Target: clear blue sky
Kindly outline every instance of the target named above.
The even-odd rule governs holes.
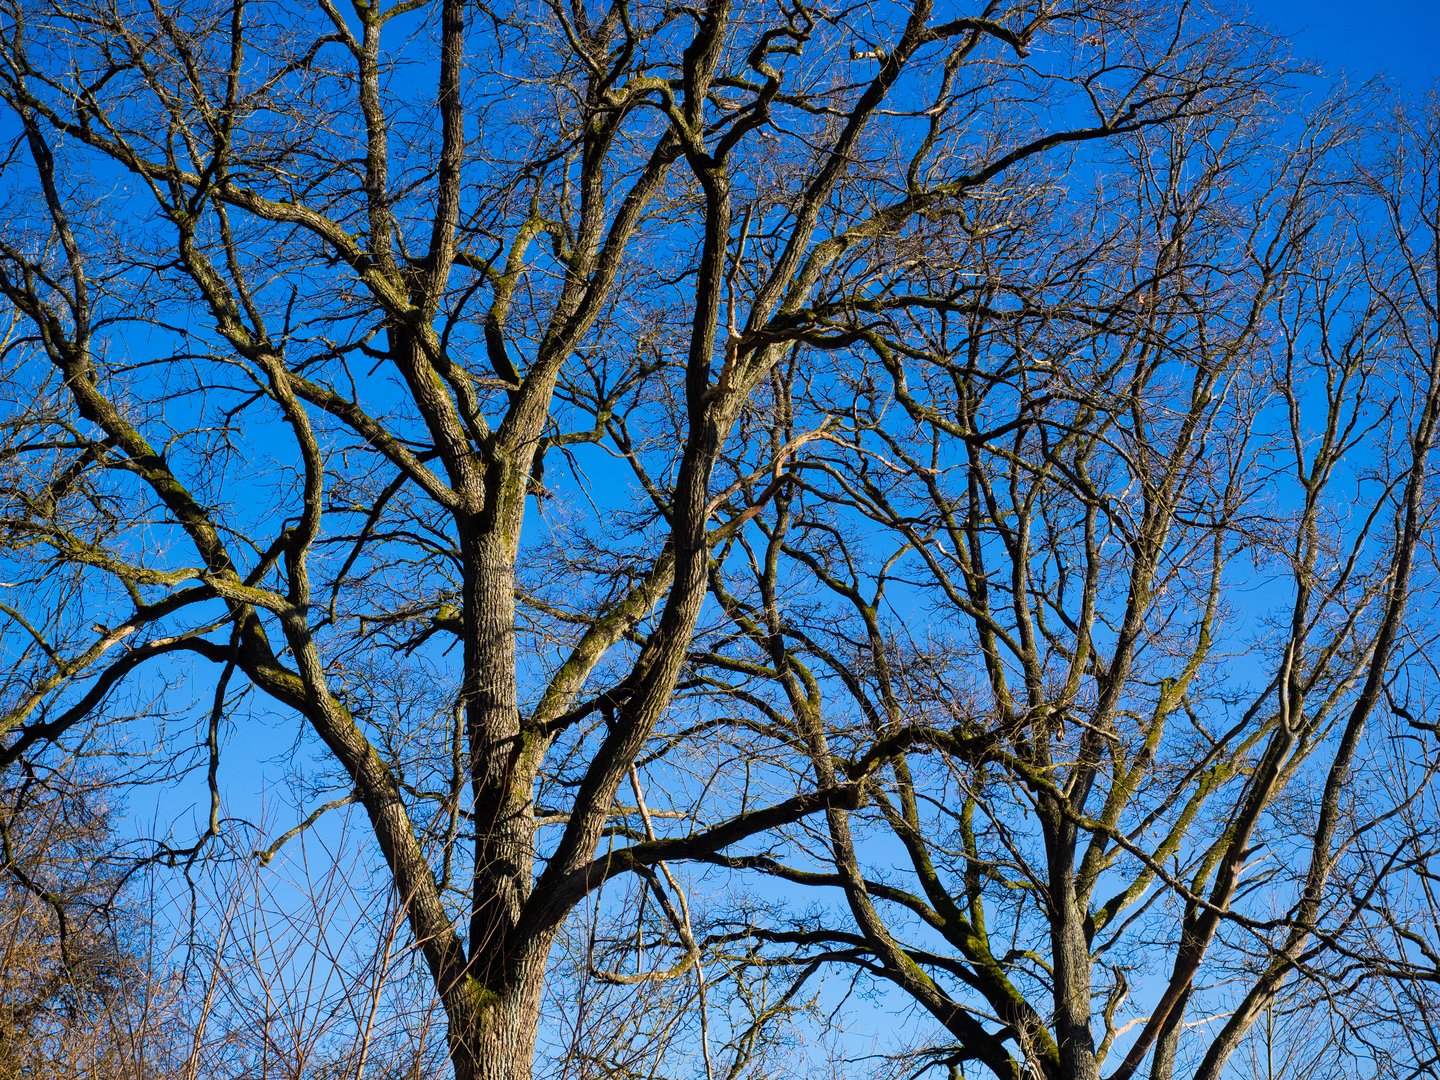
[[[1358,82],[1383,74],[1394,78],[1413,91],[1427,91],[1440,77],[1440,0],[1248,0],[1249,11],[1293,40],[1298,55],[1320,62],[1327,74],[1345,73]]]

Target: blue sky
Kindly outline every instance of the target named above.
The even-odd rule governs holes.
[[[1294,40],[1297,55],[1318,61],[1329,75],[1343,72],[1359,82],[1382,74],[1396,79],[1412,90],[1427,90],[1440,76],[1440,0],[1250,0],[1247,6],[1254,15]]]

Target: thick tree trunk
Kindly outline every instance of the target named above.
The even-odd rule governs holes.
[[[465,991],[456,991],[447,1003],[450,1020],[449,1043],[456,1080],[531,1080],[549,945],[548,941],[530,953],[524,962],[516,965],[507,984],[495,989],[488,989],[473,979]]]
[[[470,971],[489,985],[497,982],[489,973],[496,965],[503,966],[520,910],[532,887],[534,854],[533,763],[522,738],[517,700],[513,546],[492,533],[465,541],[465,683],[463,691],[475,836],[472,904],[469,940]]]
[[[500,456],[490,464],[484,512],[462,522],[464,670],[463,700],[475,839],[465,985],[442,990],[450,1025],[449,1042],[457,1080],[530,1080],[545,973],[553,933],[526,933],[520,926],[521,911],[533,888],[535,845],[533,790],[541,747],[530,743],[521,729],[517,687],[514,592],[516,551],[529,457],[519,467]]]
[[[1075,865],[1075,828],[1058,804],[1041,807],[1046,820],[1051,898],[1051,942],[1054,970],[1055,1032],[1059,1050],[1060,1076],[1064,1080],[1099,1080],[1099,1068],[1091,1023],[1092,959],[1085,931],[1085,916],[1077,896]]]
[[[1054,958],[1056,1010],[1056,1036],[1060,1051],[1061,1073],[1064,1080],[1099,1080],[1099,1070],[1091,1023],[1091,958],[1075,905],[1070,904],[1070,917],[1063,916],[1052,932],[1052,945]]]

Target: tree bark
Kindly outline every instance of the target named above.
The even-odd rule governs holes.
[[[476,978],[445,996],[450,1022],[449,1042],[456,1080],[530,1080],[540,1017],[545,972],[550,940],[527,949],[525,958],[517,964],[506,982],[489,988]]]

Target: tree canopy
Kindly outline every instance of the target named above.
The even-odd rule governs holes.
[[[779,1075],[823,1067],[796,1041],[844,1024],[855,986],[894,1019],[880,1071],[1070,1080],[1230,1076],[1246,1056],[1312,1046],[1355,1074],[1411,1077],[1434,1067],[1436,722],[1431,715],[1435,431],[1440,411],[1440,109],[1321,83],[1263,29],[1193,4],[1047,0],[811,6],[799,1],[553,3],[6,0],[0,12],[5,403],[0,438],[3,783],[65,806],[160,803],[89,860],[111,897],[159,896],[170,952],[111,927],[89,954],[151,953],[117,984],[171,1012],[117,1075],[425,1076],[447,1062],[457,1078]],[[4,846],[19,896],[65,923],[41,847]]]

